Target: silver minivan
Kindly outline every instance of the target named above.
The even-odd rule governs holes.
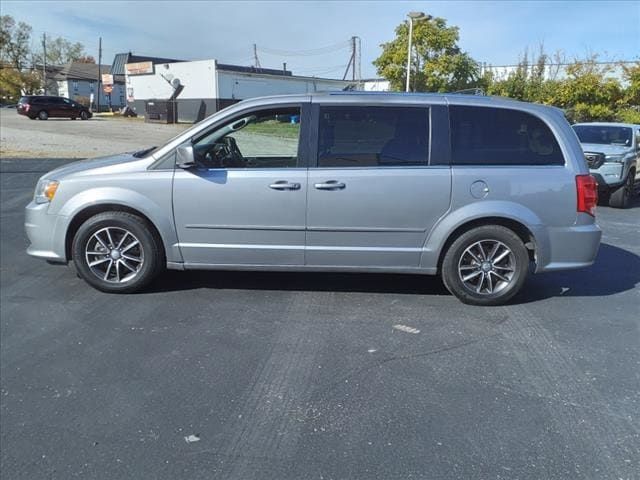
[[[26,229],[30,242],[28,254],[56,263],[73,262],[80,276],[104,292],[133,292],[142,289],[163,269],[270,270],[384,272],[441,275],[446,287],[463,302],[479,305],[504,304],[521,289],[529,272],[545,272],[589,266],[597,254],[601,232],[594,219],[598,185],[589,173],[579,141],[560,110],[550,107],[482,96],[343,92],[258,98],[240,102],[209,117],[157,149],[72,163],[47,173],[38,182],[33,200],[26,208]]]

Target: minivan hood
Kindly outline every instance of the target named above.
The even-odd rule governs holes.
[[[43,178],[46,178],[54,180],[60,180],[70,175],[90,170],[122,164],[142,160],[139,158],[134,156],[135,152],[129,152],[120,154],[89,159],[73,162],[62,166],[47,173]]]
[[[619,155],[627,153],[631,148],[627,146],[622,145],[604,144],[599,144],[583,143],[581,144],[583,151],[588,152],[596,152],[603,153],[606,155]]]

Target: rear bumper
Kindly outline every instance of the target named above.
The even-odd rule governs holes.
[[[25,230],[30,243],[26,254],[56,263],[67,263],[65,247],[65,238],[67,222],[67,217],[56,215],[47,214],[49,204],[38,204],[31,202],[25,209]]]
[[[546,245],[538,245],[537,253],[538,253],[536,273],[572,269],[588,267],[593,264],[597,255],[603,231],[595,223],[586,225],[576,225],[569,227],[554,227],[546,229],[546,235],[536,236],[537,239],[543,238]]]

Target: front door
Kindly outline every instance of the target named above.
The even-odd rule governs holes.
[[[435,111],[445,114],[437,116],[440,127],[446,120],[445,106],[434,107],[396,106],[364,107],[355,105],[337,106],[321,106],[317,111],[319,127],[318,134],[317,167],[309,170],[306,264],[312,266],[333,266],[408,269],[419,267],[422,250],[427,235],[437,220],[447,211],[450,201],[451,173],[446,158],[438,158],[444,150],[433,145],[439,135],[430,135]]]
[[[301,121],[301,105],[287,106],[245,112],[192,140],[197,167],[186,170],[176,168],[174,179],[174,213],[180,249],[187,266],[207,265],[303,265],[304,261],[307,173],[305,156],[306,148],[299,148],[307,131]]]

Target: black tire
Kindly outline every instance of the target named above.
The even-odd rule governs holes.
[[[81,120],[87,120],[89,117],[87,112],[86,111],[82,111],[81,110],[80,115]]]
[[[487,306],[504,304],[520,291],[525,282],[529,269],[529,256],[523,242],[518,235],[508,228],[497,225],[486,225],[469,230],[456,239],[447,250],[443,261],[441,274],[444,283],[448,290],[464,303],[474,305]],[[476,249],[479,243],[487,250],[491,250],[493,245],[498,245],[498,249],[494,254],[494,258],[498,258],[508,249],[511,253],[495,263],[491,262],[490,251],[486,251],[485,261],[479,263],[475,261],[467,249],[471,248],[471,252],[481,257]],[[468,271],[467,276],[473,273],[479,272],[465,283],[461,277],[463,271]],[[466,260],[471,260],[477,267],[467,264]],[[509,281],[499,280],[498,274]],[[476,290],[479,283],[480,291]],[[489,292],[489,285],[493,291]]]
[[[73,116],[69,118],[72,120],[76,120],[76,118],[77,117]]]
[[[631,202],[631,198],[634,190],[635,172],[634,170],[630,170],[628,174],[627,179],[624,184],[611,193],[609,200],[609,206],[615,208],[620,208],[624,209],[629,207]]]
[[[79,228],[74,237],[72,247],[72,257],[77,273],[88,283],[100,291],[111,293],[130,293],[139,291],[149,284],[164,267],[164,254],[161,240],[154,234],[151,226],[143,219],[127,212],[113,211],[98,214],[85,221]],[[116,233],[126,231],[139,243],[133,247],[134,254],[143,260],[138,264],[128,261],[132,266],[136,267],[136,271],[124,268],[123,260],[116,260],[112,258],[113,250],[105,249],[104,257],[85,252],[101,249],[94,234],[98,233],[103,239],[105,243],[109,243],[105,235],[107,227],[112,234],[113,244],[119,243]],[[90,267],[87,259],[91,255],[92,263],[96,259],[103,259],[110,270],[106,272],[112,281],[105,280],[100,269],[100,277],[95,272],[101,268],[107,269],[107,267],[98,266]],[[118,259],[122,254],[116,252]],[[111,248],[116,245],[106,245]],[[132,278],[127,279],[127,275]]]
[[[47,120],[49,117],[48,113],[46,110],[42,110],[38,112],[38,116],[37,114],[39,120]]]

